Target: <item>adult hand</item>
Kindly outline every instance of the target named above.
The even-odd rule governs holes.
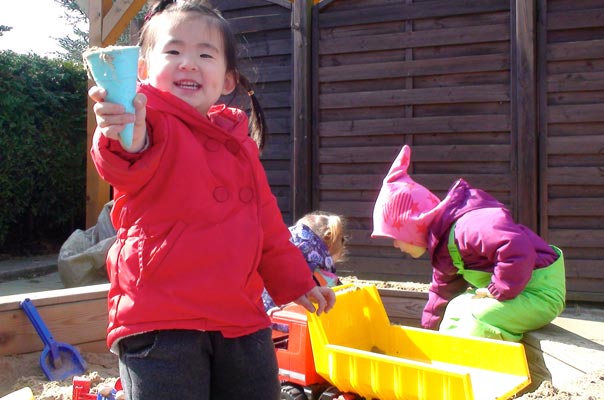
[[[294,302],[302,306],[310,312],[314,312],[318,315],[324,312],[327,313],[334,307],[336,298],[335,293],[331,288],[316,286],[304,295],[299,298]],[[313,303],[317,304],[316,309]]]

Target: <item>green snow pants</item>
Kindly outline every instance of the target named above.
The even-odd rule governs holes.
[[[473,299],[475,289],[458,296],[449,302],[442,320],[439,330],[456,335],[473,336],[519,342],[522,338],[524,333],[541,328],[549,323],[559,315],[564,309],[566,292],[564,259],[562,251],[555,246],[551,246],[559,255],[558,259],[548,267],[534,270],[531,278],[525,289],[514,299],[500,301],[490,298]],[[491,274],[479,271],[462,270],[463,278],[477,288],[485,288],[491,281]]]

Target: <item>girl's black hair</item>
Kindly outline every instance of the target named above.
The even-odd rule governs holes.
[[[223,36],[225,54],[227,71],[233,71],[237,80],[237,86],[244,90],[249,96],[251,103],[251,113],[249,127],[250,131],[249,135],[257,144],[260,151],[264,148],[268,135],[268,130],[266,124],[264,113],[260,105],[250,82],[239,70],[237,52],[237,41],[228,21],[223,17],[219,11],[215,9],[204,0],[159,0],[151,6],[150,10],[145,17],[145,22],[139,34],[139,45],[145,58],[147,50],[154,45],[154,39],[149,37],[149,30],[150,22],[155,16],[164,12],[196,12],[214,19],[216,24]]]

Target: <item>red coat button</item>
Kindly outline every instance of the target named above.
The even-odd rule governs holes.
[[[240,190],[239,194],[239,198],[243,203],[248,203],[253,199],[254,195],[253,190],[249,187],[245,187],[241,189]]]
[[[215,200],[222,203],[228,200],[229,196],[228,190],[224,187],[220,186],[215,188],[213,192],[213,196]]]

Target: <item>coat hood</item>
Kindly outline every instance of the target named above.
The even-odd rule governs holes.
[[[411,148],[405,144],[397,156],[384,180],[374,208],[373,217],[374,228],[371,237],[386,237],[402,241],[416,246],[427,247],[427,231],[434,217],[433,209],[440,203],[439,198],[426,188],[413,180],[407,173],[411,156]]]

